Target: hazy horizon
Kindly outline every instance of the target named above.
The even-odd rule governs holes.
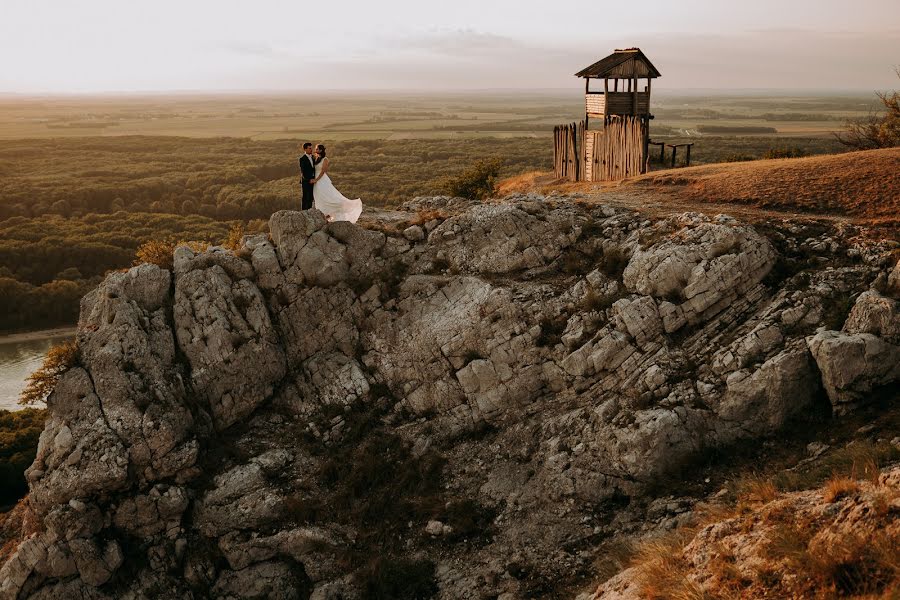
[[[619,47],[640,46],[662,73],[653,90],[662,92],[775,90],[799,92],[860,92],[898,87],[894,69],[900,62],[900,3],[890,0],[863,0],[849,10],[844,2],[760,0],[752,5],[733,5],[710,0],[650,1],[621,10],[608,11],[602,2],[584,7],[578,0],[557,0],[553,2],[458,0],[451,5],[426,5],[410,0],[320,2],[310,3],[261,0],[250,9],[243,3],[205,0],[121,3],[110,0],[88,0],[75,4],[58,2],[6,4],[0,22],[0,51],[7,59],[0,73],[0,95],[198,93],[303,93],[333,91],[396,92],[503,90],[572,90],[580,85],[572,74]]]

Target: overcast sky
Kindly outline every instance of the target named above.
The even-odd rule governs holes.
[[[0,93],[199,90],[416,89],[569,88],[577,84],[571,74],[620,47],[640,46],[663,74],[653,89],[716,88],[764,88],[868,90],[894,88],[899,84],[892,68],[900,63],[900,0],[754,0],[742,3],[725,0],[645,0],[638,2],[595,0],[293,0],[152,0],[0,0]]]

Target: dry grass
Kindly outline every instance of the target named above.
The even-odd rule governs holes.
[[[247,229],[243,222],[236,222],[230,229],[228,234],[222,243],[223,247],[236,253],[242,250],[243,246],[243,239],[246,234],[247,236]]]
[[[835,502],[840,499],[857,493],[860,489],[859,484],[856,480],[846,476],[837,475],[828,480],[823,489],[823,497],[826,502],[831,503]]]
[[[173,240],[149,240],[140,246],[136,252],[136,257],[133,264],[136,266],[146,263],[156,265],[164,269],[172,270],[174,265],[174,258],[173,256],[175,249],[181,246],[186,246],[195,252],[201,252],[206,250],[209,246],[207,242],[191,241],[185,241],[177,242]]]
[[[815,493],[782,494],[771,479],[757,474],[743,477],[735,484],[735,501],[697,507],[698,524],[639,544],[632,565],[641,598],[656,599],[806,598],[828,600],[840,598],[883,599],[900,597],[900,555],[897,551],[899,530],[893,522],[892,511],[900,494],[895,485],[887,485],[887,475],[872,475],[873,463],[857,463],[869,468],[859,468],[853,475],[835,474]],[[686,554],[686,549],[698,531],[712,532],[708,526],[729,521],[718,538],[715,533],[698,547],[696,540],[692,545],[699,553]],[[849,522],[818,504],[817,497],[829,504],[848,497],[852,507],[841,511],[841,515],[854,515]],[[750,558],[746,552],[755,547],[755,552]]]
[[[501,181],[497,187],[500,196],[531,192],[546,194],[550,192],[596,194],[595,200],[622,202],[639,210],[653,204],[703,212],[706,204],[710,211],[721,212],[723,204],[730,205],[730,213],[736,210],[735,204],[747,206],[742,215],[750,219],[755,211],[801,213],[850,217],[864,224],[896,229],[900,219],[900,148],[884,149],[797,158],[758,160],[747,162],[721,163],[685,168],[660,170],[619,182],[571,182],[557,179],[549,172],[531,172]]]
[[[748,163],[724,163],[650,173],[631,180],[630,185],[664,188],[687,200],[747,204],[758,208],[841,215],[861,218],[877,224],[888,225],[900,223],[900,148],[884,149],[792,159],[761,160]]]
[[[751,473],[738,478],[732,485],[732,492],[737,500],[737,506],[739,510],[743,507],[753,507],[760,504],[764,504],[773,501],[778,495],[778,489],[772,479],[757,473]]]
[[[632,564],[636,567],[638,584],[643,598],[650,600],[704,600],[710,597],[703,592],[696,583],[688,579],[689,567],[683,555],[683,548],[690,539],[694,530],[684,528],[660,537],[645,541],[639,545]]]
[[[30,405],[45,401],[55,388],[59,380],[64,373],[78,363],[79,351],[77,341],[73,339],[62,342],[51,347],[44,359],[42,366],[28,377],[26,386],[21,393],[19,403],[23,405]]]
[[[418,225],[420,226],[433,220],[443,221],[449,217],[449,215],[446,211],[435,209],[428,210],[419,210],[414,217],[409,221],[410,225]]]

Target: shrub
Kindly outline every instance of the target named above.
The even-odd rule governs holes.
[[[900,93],[896,91],[890,93],[875,93],[886,111],[880,115],[872,115],[864,119],[846,122],[846,132],[835,134],[836,139],[842,144],[850,148],[857,150],[873,149],[900,146]],[[896,73],[900,78],[900,68]]]
[[[242,241],[244,236],[247,235],[247,230],[243,222],[237,222],[232,225],[227,236],[223,241],[221,246],[236,253],[240,251],[243,247]]]
[[[751,161],[756,160],[756,157],[745,153],[733,153],[724,156],[721,160],[721,162],[729,163],[732,162],[740,162]]]
[[[565,314],[561,314],[554,317],[545,317],[539,323],[541,331],[536,341],[537,345],[543,347],[550,347],[554,346],[560,342],[562,333],[564,332],[568,322],[568,316]]]
[[[461,174],[448,180],[444,190],[451,196],[460,197],[472,200],[483,200],[492,196],[495,192],[495,184],[504,161],[498,158],[480,159]]]
[[[133,264],[136,266],[145,263],[153,264],[165,269],[171,270],[173,267],[173,255],[175,248],[175,243],[170,240],[149,240],[141,245],[136,251],[136,257]]]
[[[485,540],[490,537],[493,520],[496,515],[494,511],[470,499],[449,502],[440,510],[433,513],[433,518],[443,522],[451,527],[452,531],[446,538],[452,542],[467,540]]]
[[[21,393],[19,403],[23,405],[35,404],[44,401],[52,393],[63,374],[78,363],[79,353],[77,341],[72,339],[53,346],[48,352],[41,367],[28,377],[26,386]]]
[[[797,147],[787,147],[785,148],[771,148],[766,151],[763,156],[764,159],[798,158],[808,155],[805,151]]]
[[[174,266],[174,253],[175,249],[181,246],[186,246],[195,252],[200,252],[204,251],[209,247],[208,243],[197,241],[186,241],[176,242],[173,240],[160,240],[152,239],[142,244],[136,251],[136,257],[133,263],[134,266],[146,263],[153,264],[168,270],[172,270]]]

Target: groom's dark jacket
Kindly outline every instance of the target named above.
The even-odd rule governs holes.
[[[315,167],[313,163],[314,157],[305,153],[300,156],[299,160],[302,179],[304,183],[309,181],[311,179],[315,178]]]

